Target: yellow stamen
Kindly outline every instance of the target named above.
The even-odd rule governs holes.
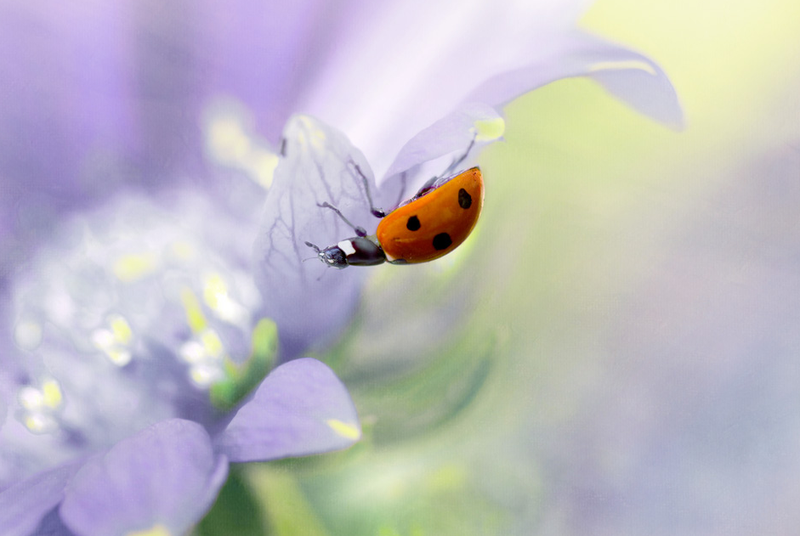
[[[479,142],[487,142],[499,139],[504,135],[505,127],[504,118],[498,117],[497,118],[486,120],[476,120],[474,123],[474,127],[476,134],[475,140]]]
[[[206,303],[210,308],[214,309],[218,308],[220,299],[227,297],[228,292],[227,287],[222,277],[218,274],[212,273],[205,278],[204,293],[204,299]]]
[[[117,315],[110,318],[110,326],[113,334],[117,342],[126,345],[132,340],[132,331],[130,326],[124,317]]]
[[[216,332],[212,330],[206,330],[200,335],[200,339],[207,354],[213,357],[217,358],[221,357],[224,352],[224,345]]]
[[[243,160],[243,167],[258,184],[267,190],[272,184],[275,170],[280,162],[279,155],[263,149],[255,149]]]
[[[148,275],[155,271],[158,267],[158,259],[156,255],[152,253],[145,253],[137,255],[133,254],[124,256],[118,259],[113,267],[113,271],[117,278],[125,283],[129,283]]]
[[[198,333],[204,330],[207,324],[206,319],[202,312],[200,305],[196,297],[192,291],[187,288],[181,291],[181,298],[187,317],[188,324],[193,331]]]
[[[46,406],[54,409],[60,406],[63,400],[63,396],[58,383],[54,380],[46,380],[42,385],[43,401]]]
[[[158,524],[151,528],[140,531],[128,532],[126,536],[172,536],[172,534],[164,525]]]
[[[356,425],[346,423],[337,419],[328,419],[325,423],[339,435],[347,439],[356,440],[361,439],[361,433],[360,428]]]

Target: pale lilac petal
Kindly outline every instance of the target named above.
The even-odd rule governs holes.
[[[31,534],[40,523],[43,517],[60,503],[64,496],[64,490],[71,478],[81,466],[81,462],[75,462],[42,472],[5,490],[0,493],[0,534],[7,536],[25,536]]]
[[[322,248],[332,245],[345,238],[355,236],[355,232],[331,211],[317,205],[326,202],[337,205],[351,222],[372,232],[379,220],[371,215],[362,180],[356,172],[353,163],[357,164],[369,179],[371,188],[376,193],[371,171],[361,152],[340,132],[306,116],[296,116],[290,120],[285,129],[285,155],[275,172],[273,184],[268,194],[255,247],[255,279],[264,297],[265,314],[277,323],[282,345],[282,358],[295,357],[310,345],[322,344],[349,322],[359,299],[359,291],[368,270],[353,268],[340,271],[326,266],[318,260],[314,251],[303,242],[308,241]]]
[[[95,189],[106,191],[123,178],[157,186],[172,176],[154,172],[181,166],[197,166],[202,143],[198,122],[204,106],[215,96],[234,96],[253,110],[261,130],[275,143],[298,93],[308,83],[336,31],[338,18],[348,13],[321,0],[300,0],[288,3],[235,0],[222,4],[208,0],[175,0],[167,3],[154,0],[103,2],[91,0],[72,6],[36,0],[14,0],[0,4],[0,73],[4,82],[0,98],[0,138],[3,142],[0,167],[6,179],[25,187],[24,182],[62,194],[93,194]],[[118,173],[96,169],[95,165],[125,165]],[[151,173],[132,174],[134,164]]]
[[[8,272],[30,255],[35,244],[52,236],[64,212],[85,208],[131,188],[156,193],[162,188],[190,182],[193,189],[201,185],[219,188],[219,175],[209,171],[200,121],[211,102],[226,96],[244,104],[251,112],[259,132],[275,144],[299,94],[312,81],[344,19],[352,20],[351,9],[324,0],[300,0],[293,2],[234,0],[222,3],[209,0],[120,0],[112,2],[89,0],[74,5],[38,0],[0,1],[0,176],[3,188],[0,197],[0,286]]]
[[[488,121],[499,120],[500,116],[492,106],[478,104],[468,104],[441,119],[429,127],[421,131],[405,144],[390,167],[386,175],[387,179],[419,165],[449,154],[455,153],[457,157],[467,149],[477,134],[475,126],[476,121]],[[477,140],[475,148],[481,145],[481,140]]]
[[[359,439],[361,433],[357,413],[345,387],[332,371],[325,364],[310,358],[302,358],[282,365],[274,370],[264,381],[256,392],[253,399],[241,408],[219,439],[219,446],[232,462],[260,461],[288,457],[304,456],[348,447]]]
[[[115,536],[162,527],[172,534],[184,534],[209,509],[226,477],[228,464],[224,456],[215,455],[208,434],[202,426],[191,421],[172,419],[157,424],[114,446],[106,454],[90,460],[75,476],[67,489],[60,511],[62,519],[69,528],[82,536]]]
[[[469,96],[484,82],[497,76],[534,66],[555,69],[552,63],[561,60],[565,50],[573,46],[591,48],[592,38],[586,38],[572,28],[583,3],[502,1],[489,3],[482,1],[452,3],[445,0],[420,0],[394,4],[374,14],[368,23],[345,34],[323,70],[323,75],[301,102],[301,109],[342,129],[367,156],[377,176],[382,177],[404,143],[462,103],[479,102],[496,105],[506,101],[476,99]],[[547,73],[527,87],[516,88],[518,95],[561,77],[587,74],[585,65],[582,72]],[[596,59],[601,62],[617,61],[616,49],[606,50],[598,40],[598,53],[611,52],[614,57]],[[610,82],[618,96],[631,97],[630,92],[622,90],[617,82]],[[653,90],[652,84],[639,84],[637,90]],[[664,85],[655,83],[656,99]],[[636,103],[651,97],[647,92]],[[674,118],[664,112],[670,123]]]
[[[475,120],[489,120],[499,116],[496,110],[518,97],[532,90],[560,79],[581,76],[587,76],[597,81],[618,98],[641,113],[676,129],[684,128],[683,112],[674,88],[665,73],[657,64],[641,54],[587,35],[575,33],[550,50],[550,55],[542,56],[526,67],[505,72],[487,80],[465,98],[469,101],[488,104],[467,104],[417,134],[402,148],[382,180],[389,180],[401,173],[441,156],[462,150],[468,145],[475,132],[473,124]]]
[[[683,127],[683,113],[674,88],[663,70],[654,62],[645,56],[629,49],[585,34],[575,32],[565,39],[561,39],[534,58],[528,64],[499,74],[484,82],[469,95],[468,99],[501,106],[532,90],[557,80],[570,77],[587,76],[597,81],[618,98],[641,113],[676,129]]]
[[[168,70],[185,69],[184,80],[197,82],[196,92],[206,98],[217,95],[233,97],[253,112],[260,133],[273,143],[277,143],[284,125],[295,109],[295,102],[306,86],[312,84],[318,69],[342,25],[352,20],[352,14],[363,0],[354,1],[298,0],[292,2],[235,0],[222,3],[211,0],[184,0],[165,3],[155,0],[141,9],[143,21],[149,26],[154,22],[160,23],[161,39],[167,39],[193,58],[193,65],[186,67],[177,60],[163,66]],[[162,87],[166,88],[173,75],[166,70],[162,75]]]
[[[502,71],[497,69],[498,60],[511,54],[521,55],[530,38],[554,31],[551,25],[569,27],[565,17],[552,17],[564,9],[575,14],[574,5],[560,9],[549,2],[488,2],[476,0],[455,3],[448,0],[413,0],[393,3],[364,12],[359,25],[344,33],[322,71],[322,75],[299,103],[302,110],[340,128],[367,156],[377,176],[382,177],[402,145],[416,134],[453,110],[475,86],[488,77]]]

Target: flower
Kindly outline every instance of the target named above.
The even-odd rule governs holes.
[[[344,225],[316,203],[331,201],[357,222],[370,218],[354,167],[363,171],[379,205],[390,208],[454,155],[467,151],[467,161],[503,134],[502,106],[527,91],[564,77],[589,76],[635,108],[667,124],[680,125],[680,106],[665,73],[646,57],[571,29],[576,7],[568,4],[542,16],[541,6],[509,2],[507,9],[450,2],[391,3],[378,7],[348,1],[334,10],[319,1],[280,6],[241,2],[221,10],[208,2],[97,5],[75,12],[33,3],[0,6],[0,39],[20,45],[21,55],[3,57],[2,69],[14,83],[0,101],[0,136],[13,141],[2,150],[0,168],[9,192],[0,205],[0,252],[5,260],[0,276],[10,298],[2,317],[14,334],[4,341],[0,399],[5,407],[0,454],[0,528],[23,535],[37,529],[84,534],[179,534],[189,529],[208,509],[227,473],[228,463],[303,455],[345,447],[361,437],[355,409],[343,385],[324,364],[298,356],[331,343],[352,320],[367,272],[350,270],[333,278],[303,245],[305,239],[328,245],[343,237]],[[275,355],[279,333],[282,364],[264,379]]]
[[[27,534],[42,523],[62,523],[76,534],[124,534],[140,530],[163,530],[164,534],[184,534],[211,505],[227,474],[228,463],[304,455],[347,447],[361,436],[357,416],[346,389],[327,366],[312,358],[299,359],[275,368],[264,380],[276,354],[277,335],[273,321],[258,316],[260,300],[246,269],[249,249],[230,237],[246,237],[246,225],[201,198],[175,199],[168,212],[146,199],[124,199],[66,223],[52,246],[42,248],[12,289],[15,348],[4,349],[3,399],[16,400],[14,417],[0,429],[0,512],[0,525],[5,533]],[[257,385],[254,395],[240,406],[239,401]]]
[[[309,178],[321,170],[314,186],[303,183],[296,189],[275,189],[268,195],[256,251],[256,280],[290,347],[312,328],[316,348],[340,332],[357,305],[364,274],[337,274],[336,285],[311,277],[320,267],[297,267],[307,252],[299,244],[311,234],[305,229],[317,229],[314,239],[321,244],[332,244],[346,236],[341,221],[328,211],[315,210],[314,205],[327,200],[346,212],[354,222],[374,222],[357,179],[342,180],[343,191],[324,188],[325,177],[352,174],[348,161],[364,170],[381,207],[393,207],[433,175],[447,167],[450,159],[468,149],[467,162],[504,134],[503,106],[526,92],[564,77],[588,76],[639,111],[678,129],[683,125],[682,111],[671,83],[661,69],[645,56],[572,29],[566,24],[534,33],[543,22],[534,18],[542,6],[531,7],[524,2],[509,2],[505,10],[479,2],[460,4],[455,21],[451,2],[422,2],[410,11],[405,3],[366,13],[367,20],[345,32],[322,76],[304,95],[298,107],[319,120],[290,119],[282,137],[287,154],[276,171],[275,184],[293,182],[300,168],[296,160],[301,157],[310,167],[301,173]],[[335,313],[308,323],[309,303],[329,304]],[[270,258],[292,255],[280,280],[270,279],[273,268]],[[398,39],[398,15],[415,18],[413,34]],[[293,221],[290,233],[279,224],[288,221],[290,211]],[[343,132],[347,137],[320,124],[319,119]],[[363,77],[368,72],[368,84],[353,83]],[[332,151],[339,161],[325,160]],[[442,50],[447,53],[432,55],[430,50]],[[471,29],[484,39],[474,39]],[[424,77],[433,70],[435,78]]]
[[[223,9],[208,0],[190,1],[154,2],[93,3],[78,10],[56,8],[44,2],[9,2],[0,7],[4,51],[0,67],[7,81],[0,103],[0,138],[5,140],[0,166],[5,188],[0,213],[0,244],[3,254],[2,277],[31,254],[39,240],[50,233],[63,213],[89,206],[131,189],[155,195],[165,187],[178,186],[221,188],[219,174],[209,170],[201,120],[221,97],[230,97],[245,106],[266,141],[276,147],[287,119],[295,112],[315,116],[345,133],[365,153],[381,183],[391,167],[393,174],[446,151],[462,151],[471,133],[462,128],[434,144],[442,132],[423,130],[469,102],[497,108],[525,92],[563,77],[587,75],[642,112],[674,126],[683,122],[674,91],[661,69],[646,57],[575,30],[573,24],[586,2],[540,2],[508,1],[500,6],[477,1],[453,3],[445,0],[383,3],[379,9],[354,0],[334,3],[306,0],[289,5],[239,0]]]

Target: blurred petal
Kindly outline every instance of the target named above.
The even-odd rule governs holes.
[[[1,492],[0,493],[0,534],[7,536],[25,536],[32,533],[45,515],[59,504],[64,496],[64,490],[66,485],[81,466],[81,461],[42,472]]]
[[[480,138],[480,123],[503,125],[503,119],[492,106],[480,104],[469,104],[448,115],[420,132],[405,144],[390,167],[386,175],[387,179],[424,163],[452,153],[464,152],[475,138],[477,146],[487,141],[496,141],[502,134],[502,129],[494,136],[487,140]],[[416,190],[412,186],[411,191]],[[465,165],[461,168],[469,167]]]
[[[155,423],[175,416],[211,425],[220,415],[211,404],[208,391],[229,366],[238,367],[250,353],[252,328],[259,320],[260,295],[249,273],[256,222],[240,222],[225,201],[184,191],[165,200],[127,196],[78,217],[62,219],[58,232],[14,278],[1,331],[9,340],[0,340],[0,391],[14,406],[0,432],[0,489],[80,455],[102,451]],[[264,376],[270,367],[263,362]]]
[[[106,3],[92,0],[70,7],[53,5],[48,2],[14,0],[0,4],[0,74],[5,82],[0,97],[0,138],[4,142],[0,172],[16,182],[21,172],[30,186],[65,193],[92,194],[98,188],[105,191],[123,176],[102,172],[102,164],[121,164],[151,171],[128,177],[157,187],[165,177],[153,171],[197,164],[201,144],[198,120],[208,99],[222,95],[233,95],[254,110],[261,129],[275,142],[297,94],[310,77],[324,47],[321,42],[332,33],[340,11],[319,0],[305,0],[291,3],[235,1],[220,4],[206,0],[178,0],[166,3],[153,0]]]
[[[237,0],[221,3],[208,0],[188,0],[183,11],[195,10],[199,3],[201,24],[206,46],[198,55],[210,58],[213,74],[204,78],[204,82],[212,84],[212,93],[234,96],[255,112],[260,132],[275,144],[279,139],[282,128],[295,108],[294,103],[305,87],[311,84],[342,24],[351,21],[353,12],[363,0],[328,2],[324,0],[298,0],[294,2]]]
[[[128,11],[121,3],[92,2],[70,7],[42,2],[10,1],[0,5],[0,73],[4,81],[0,102],[0,137],[3,141],[0,163],[0,172],[14,187],[44,189],[65,196],[60,201],[75,201],[72,195],[85,186],[110,188],[119,175],[110,173],[96,175],[97,165],[122,163],[108,161],[110,149],[120,155],[130,154],[141,131],[135,119],[132,97],[132,72],[126,69],[133,61],[129,48],[129,34],[124,27]],[[15,188],[7,192],[13,196]]]
[[[499,116],[493,107],[499,108],[516,98],[532,90],[563,78],[587,76],[597,81],[612,94],[639,112],[676,129],[684,127],[683,113],[674,88],[663,70],[654,62],[640,54],[625,48],[579,32],[572,32],[566,37],[554,38],[544,49],[526,57],[527,64],[511,69],[508,56],[501,62],[508,65],[510,69],[486,80],[466,97],[466,101],[485,104],[467,104],[421,131],[404,145],[383,178],[387,179],[435,158],[465,148],[473,136],[473,121],[487,121]]]
[[[510,1],[489,3],[481,1],[459,2],[457,8],[447,0],[428,0],[399,3],[367,14],[364,22],[343,35],[321,77],[301,103],[301,109],[342,129],[367,156],[377,176],[382,177],[403,144],[417,133],[452,111],[458,103],[475,102],[497,105],[555,79],[586,74],[590,64],[577,69],[554,69],[569,51],[591,57],[593,45],[599,47],[592,63],[601,62],[640,60],[640,55],[623,56],[620,49],[583,37],[572,29],[585,2],[536,2]],[[527,69],[535,71],[540,68],[549,69],[537,77],[523,81],[526,85],[513,85],[514,92],[504,91],[499,100],[475,98],[474,91],[486,81],[505,74]],[[614,86],[615,95],[633,98],[633,91],[623,90],[620,83],[601,77],[603,82]],[[647,94],[635,100],[638,104],[652,96]],[[640,83],[636,90],[653,88]],[[664,84],[658,83],[655,88],[660,92]]]
[[[282,365],[273,371],[261,385],[250,402],[241,408],[219,439],[221,450],[234,462],[260,461],[292,456],[301,456],[325,452],[349,447],[361,437],[361,431],[356,410],[344,385],[326,365],[314,359],[303,358]]]
[[[529,91],[563,78],[582,76],[588,76],[597,81],[618,98],[641,113],[676,129],[683,127],[683,113],[674,88],[666,75],[658,65],[647,57],[628,49],[586,34],[575,32],[566,39],[562,38],[524,65],[497,75],[484,82],[470,94],[469,99],[501,106]]]
[[[130,188],[154,192],[178,184],[218,186],[219,176],[209,172],[203,149],[201,119],[210,102],[221,97],[232,97],[252,110],[259,131],[274,143],[294,107],[293,103],[311,79],[348,11],[322,0],[302,0],[290,2],[234,0],[222,4],[208,0],[177,0],[166,3],[155,0],[104,2],[88,0],[72,7],[38,0],[11,0],[0,2],[0,183],[0,280],[29,255],[36,242],[47,239],[58,227],[62,213],[84,208]]]
[[[285,156],[276,170],[273,185],[268,194],[255,247],[255,279],[264,297],[265,315],[277,322],[281,343],[282,358],[295,357],[310,345],[321,344],[348,323],[359,299],[359,291],[367,271],[356,269],[342,271],[331,269],[317,260],[315,252],[303,242],[308,241],[324,248],[356,233],[329,209],[318,207],[319,203],[328,202],[338,206],[354,225],[360,225],[371,231],[379,221],[370,213],[362,181],[352,164],[357,164],[368,177],[373,193],[375,188],[370,169],[364,157],[343,134],[309,117],[297,116],[290,120],[285,129]]]
[[[112,447],[107,453],[88,462],[75,476],[67,490],[61,509],[61,517],[72,530],[83,536],[105,536],[124,535],[132,532],[161,529],[170,534],[183,534],[209,509],[227,475],[227,459],[214,454],[208,434],[202,426],[191,421],[172,419],[159,423]]]

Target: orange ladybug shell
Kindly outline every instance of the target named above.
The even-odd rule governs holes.
[[[376,236],[389,262],[402,263],[421,263],[436,259],[454,250],[467,238],[476,224],[483,206],[484,194],[484,185],[481,172],[477,166],[457,175],[428,191],[424,191],[407,203],[400,206],[382,219],[377,228]]]

